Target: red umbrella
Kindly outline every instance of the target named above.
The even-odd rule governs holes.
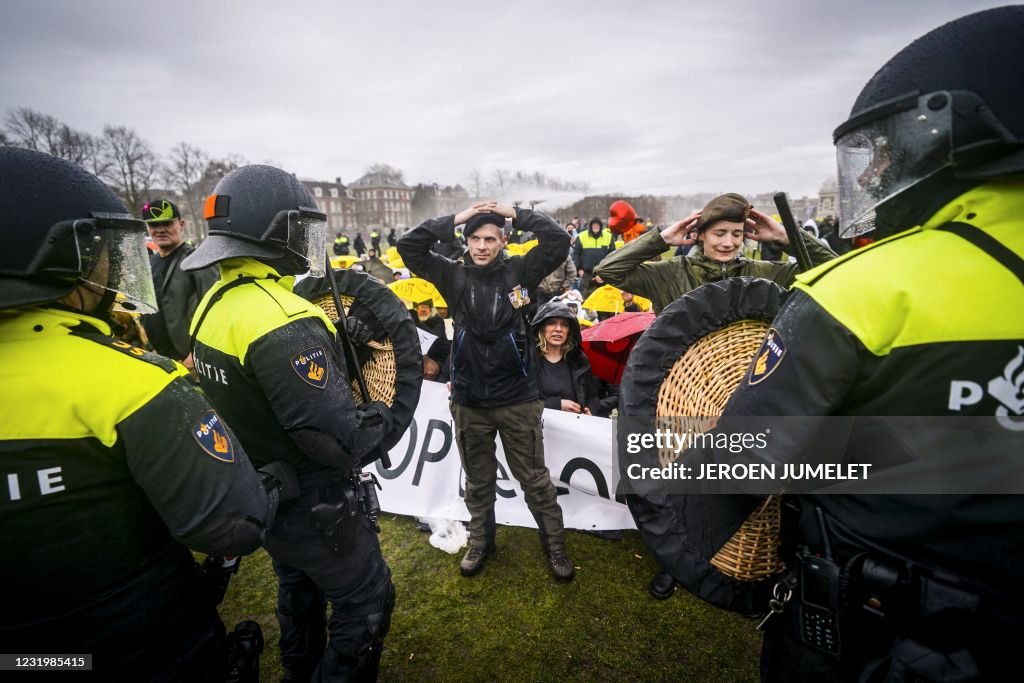
[[[637,340],[654,321],[656,314],[649,312],[628,312],[619,314],[596,324],[582,331],[583,349],[591,364],[594,375],[607,382],[619,385],[630,353]]]

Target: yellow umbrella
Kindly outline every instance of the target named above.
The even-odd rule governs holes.
[[[509,243],[506,248],[509,253],[513,255],[523,255],[525,254],[538,244],[538,240],[534,239],[524,243]]]
[[[447,307],[447,304],[434,285],[428,281],[420,278],[407,278],[388,283],[387,286],[401,299],[415,303],[427,300],[432,300],[434,306]]]
[[[397,248],[393,246],[389,246],[386,250],[383,260],[387,262],[395,260],[400,260]]]
[[[352,255],[343,255],[341,256],[337,256],[331,257],[331,264],[333,268],[342,269],[349,267],[360,259],[356,256]]]
[[[392,258],[389,253],[389,258],[385,261],[390,268],[395,269],[406,268],[403,259],[396,253]]]
[[[624,303],[621,296],[623,291],[611,285],[603,285],[597,289],[583,302],[582,307],[593,311],[602,312],[619,313],[623,311]],[[651,300],[634,294],[634,300],[642,310],[647,311],[651,309]]]

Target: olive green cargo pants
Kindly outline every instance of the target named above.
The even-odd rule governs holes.
[[[565,550],[565,538],[562,514],[544,457],[542,425],[543,401],[538,400],[494,408],[480,408],[450,403],[454,420],[456,440],[466,477],[465,502],[470,513],[470,545],[483,547],[494,543],[494,510],[497,476],[496,435],[500,437],[509,469],[523,490],[525,500],[540,529],[542,543],[547,551]]]

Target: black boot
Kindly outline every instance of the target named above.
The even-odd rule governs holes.
[[[649,592],[655,599],[662,600],[667,599],[673,595],[676,581],[670,574],[662,570],[655,574],[649,585]]]

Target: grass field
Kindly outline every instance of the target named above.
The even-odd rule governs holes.
[[[625,532],[624,540],[614,541],[572,531],[569,536],[569,550],[578,569],[575,581],[565,585],[551,580],[535,530],[509,527],[498,528],[498,555],[490,559],[482,573],[468,580],[457,573],[460,555],[449,555],[428,545],[428,534],[418,531],[412,518],[385,515],[381,521],[383,552],[392,569],[398,599],[381,666],[381,681],[756,681],[760,639],[753,622],[702,603],[679,588],[674,597],[661,603],[647,596],[647,584],[656,566],[635,532]],[[281,680],[275,615],[276,583],[268,556],[262,550],[244,559],[220,610],[229,628],[246,617],[261,623],[267,643],[261,662],[261,681]]]

